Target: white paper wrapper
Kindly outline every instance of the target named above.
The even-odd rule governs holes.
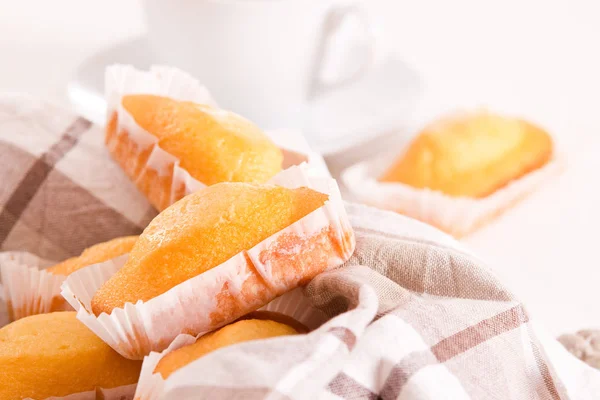
[[[109,111],[114,111],[119,107],[122,96],[128,94],[144,94],[168,96],[183,101],[189,101],[214,106],[218,106],[210,94],[207,88],[200,84],[195,78],[183,71],[176,68],[164,66],[152,66],[149,71],[136,70],[132,65],[113,65],[106,68],[105,76],[105,97]]]
[[[8,252],[0,254],[0,278],[2,282],[2,296],[5,303],[1,306],[6,307],[6,313],[9,317],[8,320],[0,317],[0,326],[11,321],[32,315],[62,310],[71,308],[64,301],[60,293],[60,288],[66,277],[49,273],[43,269],[54,263],[25,252]]]
[[[180,160],[159,147],[156,137],[138,125],[122,105],[121,98],[128,94],[148,94],[159,95],[183,101],[189,101],[217,106],[206,88],[189,75],[175,68],[152,66],[149,72],[137,70],[131,66],[121,65],[114,65],[107,68],[105,79],[105,93],[107,101],[107,114],[110,119],[116,112],[117,118],[116,134],[107,138],[107,146],[113,154],[118,153],[121,135],[128,135],[128,139],[135,143],[136,157],[128,157],[127,164],[122,166],[137,186],[146,181],[152,183],[144,185],[151,201],[156,208],[163,209],[181,198],[202,188],[206,185],[196,179],[180,166]],[[315,152],[311,150],[303,136],[297,132],[289,129],[267,133],[276,145],[280,147],[284,155],[283,168],[305,162],[320,175],[329,173],[323,158]],[[137,165],[138,159],[146,160],[144,165]]]
[[[86,392],[77,393],[62,397],[50,397],[43,400],[94,400],[98,399],[109,400],[133,400],[137,384],[133,384],[115,388],[107,389],[98,388],[94,390]],[[35,399],[27,398],[24,400],[37,400]]]
[[[302,288],[297,288],[279,297],[258,310],[265,311],[284,315],[293,319],[306,327],[311,331],[316,329],[327,321],[327,316],[320,310],[312,306],[309,300],[303,295]],[[135,396],[136,400],[156,400],[160,399],[163,393],[165,381],[160,374],[154,374],[153,372],[161,359],[172,351],[195,342],[196,337],[188,335],[179,335],[167,349],[160,353],[154,352],[145,357],[143,363],[139,381]]]
[[[303,288],[297,288],[277,298],[258,310],[259,311],[265,311],[285,315],[297,321],[304,326],[310,331],[317,329],[328,320],[327,314],[312,306],[312,304],[303,293]]]
[[[292,166],[306,163],[308,167],[306,172],[311,176],[322,177],[324,176],[331,177],[331,174],[322,156],[311,148],[305,137],[300,131],[289,129],[282,129],[278,130],[273,130],[265,132],[271,139],[282,151],[284,158],[282,168],[286,169]]]
[[[110,315],[104,313],[97,317],[91,311],[91,300],[96,290],[123,265],[125,259],[118,259],[84,268],[70,275],[62,286],[62,295],[78,312],[78,318],[109,345],[126,358],[141,359],[152,351],[162,351],[181,333],[201,334],[211,331],[263,306],[280,295],[297,287],[300,280],[310,274],[338,266],[348,259],[354,250],[355,240],[336,182],[332,179],[309,177],[302,167],[293,167],[275,176],[272,183],[291,188],[305,186],[329,195],[329,199],[324,205],[293,224],[246,251],[240,253],[218,266],[174,287],[165,293],[146,302],[127,303],[124,308],[114,309]],[[305,262],[308,255],[314,260],[310,264]],[[222,304],[217,305],[217,299],[224,299]]]
[[[400,183],[378,182],[378,178],[390,164],[390,160],[383,158],[359,163],[345,170],[342,174],[342,180],[350,192],[361,202],[380,208],[395,211],[430,224],[451,234],[456,237],[463,237],[486,224],[521,200],[549,179],[560,173],[564,167],[564,162],[561,157],[556,157],[541,168],[531,172],[484,198],[452,197],[440,192],[427,189],[419,189]]]
[[[160,374],[154,374],[153,372],[162,358],[173,351],[185,346],[192,344],[196,341],[196,337],[186,334],[182,334],[177,337],[169,346],[168,348],[161,352],[152,352],[147,356],[144,359],[135,395],[135,400],[158,400],[160,399],[164,389],[164,383],[165,381]]]

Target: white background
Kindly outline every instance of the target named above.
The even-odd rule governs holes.
[[[600,265],[597,256],[600,194],[598,188],[600,129],[600,0],[505,0],[501,1],[479,0],[369,0],[366,4],[388,46],[419,71],[426,84],[426,92],[418,112],[427,117],[441,110],[467,104],[480,104],[521,113],[548,127],[569,157],[569,169],[564,176],[538,193],[494,224],[468,240],[469,244],[496,269],[497,273],[524,301],[534,316],[548,326],[553,334],[600,325],[599,303]],[[35,1],[0,0],[0,91],[27,91],[68,106],[65,88],[78,64],[101,49],[142,34],[145,30],[140,1],[105,0],[97,3],[71,0]]]

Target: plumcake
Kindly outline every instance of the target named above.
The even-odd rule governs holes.
[[[170,289],[223,263],[239,253],[249,249],[324,205],[329,196],[307,188],[290,189],[272,185],[262,185],[243,183],[220,183],[205,188],[180,200],[159,214],[146,228],[134,246],[124,266],[99,288],[92,299],[91,305],[93,313],[98,316],[102,313],[110,314],[114,308],[121,308],[127,303],[135,303],[139,300],[148,301],[166,292]],[[302,271],[296,272],[292,263],[287,266],[287,270],[276,270],[286,281],[293,280],[295,285],[308,280],[326,268],[329,253],[335,252],[328,240],[322,250],[307,241],[306,245],[310,248],[311,265],[299,255],[296,266]],[[252,287],[253,296],[258,296],[270,291],[271,286],[263,278]],[[248,310],[241,315],[254,310]]]
[[[141,367],[141,361],[126,360],[94,334],[77,319],[75,312],[56,312],[25,317],[0,329],[0,398],[4,400],[18,400],[29,398],[42,400],[51,397],[61,397],[83,392],[93,391],[97,388],[110,389],[137,383]]]
[[[541,128],[522,119],[507,117],[486,112],[477,112],[450,116],[433,123],[421,131],[404,152],[379,179],[382,182],[398,182],[420,189],[428,189],[441,192],[449,196],[458,197],[483,198],[530,172],[543,166],[551,160],[553,153],[553,143],[551,137]]]
[[[45,270],[53,274],[66,276],[80,269],[90,265],[107,261],[130,252],[139,236],[128,236],[113,239],[109,241],[97,244],[84,250],[80,256],[73,257],[53,266]]]
[[[195,343],[182,347],[168,354],[161,359],[155,368],[154,373],[160,373],[165,380],[174,372],[209,353],[218,349],[238,343],[281,336],[294,335],[298,333],[295,329],[288,325],[270,320],[248,319],[238,321],[198,338]]]
[[[158,147],[179,161],[179,165],[193,178],[206,186],[222,182],[265,183],[282,169],[283,153],[256,125],[237,114],[210,106],[184,101],[178,101],[167,97],[145,94],[128,94],[120,99],[122,108],[110,115],[106,130],[106,143],[113,157],[158,210],[162,210],[187,194],[184,187],[177,185],[174,181],[174,160],[164,160],[158,163],[152,154],[153,146],[131,130],[142,129],[154,137]],[[135,123],[124,124],[120,119],[131,118]]]

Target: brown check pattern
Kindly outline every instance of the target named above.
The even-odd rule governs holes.
[[[596,399],[600,390],[600,374],[571,357],[551,338],[541,338],[522,304],[501,285],[487,266],[449,237],[423,224],[405,217],[357,205],[347,204],[347,210],[356,233],[357,245],[355,253],[343,268],[321,274],[305,288],[305,295],[332,319],[311,334],[241,344],[209,354],[172,375],[166,382],[166,399],[208,398],[273,399],[362,399],[380,400],[401,399]],[[563,381],[564,374],[579,376],[580,382]],[[547,353],[546,348],[552,348],[552,358]],[[567,360],[555,364],[561,356]]]
[[[2,95],[0,102],[0,251],[26,251],[46,259],[59,261],[81,253],[84,248],[115,237],[140,233],[155,213],[142,195],[141,196],[118,167],[113,163],[103,145],[103,131],[86,120],[62,109],[29,97]]]
[[[172,375],[166,383],[164,399],[524,399],[600,399],[600,373],[578,361],[536,327],[522,304],[501,285],[487,266],[447,235],[406,217],[349,203],[346,207],[357,237],[357,250],[344,267],[318,275],[303,291],[310,301],[330,317],[328,322],[309,334],[244,343],[211,353]],[[26,251],[51,260],[60,260],[79,253],[84,247],[118,236],[139,233],[155,213],[111,159],[103,146],[101,129],[66,111],[28,97],[0,96],[0,251]]]

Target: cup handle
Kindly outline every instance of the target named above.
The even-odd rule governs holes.
[[[364,74],[370,70],[374,63],[376,57],[375,52],[376,45],[375,40],[375,36],[372,31],[367,15],[363,8],[356,4],[349,4],[335,7],[329,11],[324,23],[320,40],[318,44],[308,96],[308,100],[311,101],[327,92],[338,89],[351,83],[361,78]],[[357,70],[348,76],[340,77],[331,81],[325,81],[321,75],[327,51],[327,43],[331,36],[339,30],[344,20],[352,15],[356,16],[361,24],[364,31],[364,36],[367,40],[367,47],[368,55],[362,64]]]

